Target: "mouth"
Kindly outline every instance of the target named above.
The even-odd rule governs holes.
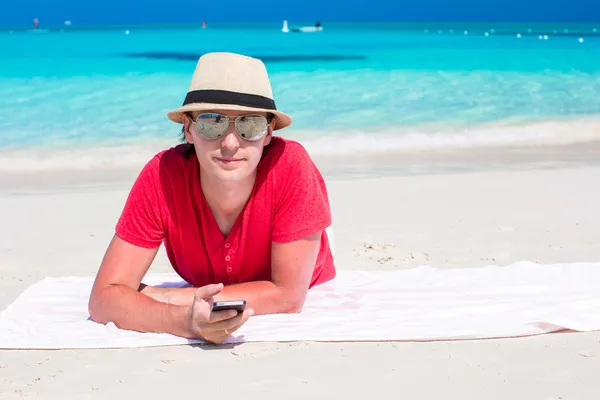
[[[243,158],[225,157],[216,157],[215,160],[219,163],[226,165],[235,165],[240,163],[245,160]]]

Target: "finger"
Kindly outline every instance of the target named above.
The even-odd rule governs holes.
[[[209,327],[210,331],[205,336],[205,340],[210,342],[214,344],[219,344],[223,343],[226,339],[239,329],[247,320],[251,315],[247,314],[241,321],[238,325],[229,328],[219,329],[213,330],[219,325],[213,324]],[[244,316],[240,313],[240,317]],[[231,319],[227,321],[231,321]]]
[[[226,319],[212,324],[207,328],[211,331],[224,331],[226,330],[230,332],[237,329],[247,321],[249,317],[253,314],[253,310],[249,309],[242,313],[232,318]]]
[[[236,331],[248,321],[250,317],[252,317],[254,315],[254,311],[251,309],[247,310],[246,310],[242,319],[241,323],[240,323],[236,326],[235,326],[230,329],[228,328],[227,330],[229,333],[230,334],[234,333]]]
[[[215,331],[210,333],[210,335],[204,340],[206,340],[214,344],[220,344],[224,342],[231,335],[232,331],[218,330],[220,331]]]
[[[210,335],[205,336],[204,339],[206,341],[215,344],[221,344],[227,337],[227,335],[222,332],[215,332]]]
[[[230,319],[238,315],[238,312],[235,310],[224,310],[222,311],[215,311],[211,312],[208,322],[212,324],[215,323],[229,319]]]
[[[199,299],[208,300],[212,297],[219,293],[223,289],[223,285],[224,284],[220,283],[218,284],[214,284],[203,286],[197,289],[195,293],[195,299]]]

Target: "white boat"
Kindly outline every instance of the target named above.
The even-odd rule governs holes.
[[[314,26],[306,26],[295,28],[290,29],[288,26],[288,21],[284,19],[283,23],[282,32],[287,33],[291,31],[292,32],[310,33],[314,32],[318,32],[323,30],[322,24],[318,21],[317,21]]]
[[[305,33],[322,31],[323,30],[322,26],[304,26],[306,27],[301,27],[292,29],[293,32],[301,32]]]

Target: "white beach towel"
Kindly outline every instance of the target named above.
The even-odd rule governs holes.
[[[521,262],[505,267],[492,266],[474,269],[439,270],[428,267],[394,271],[339,271],[336,279],[310,291],[301,314],[255,316],[227,342],[288,341],[416,341],[495,338],[534,335],[562,330],[589,331],[600,329],[600,263],[582,263],[541,265],[528,262]],[[65,277],[45,279],[31,286],[0,314],[0,349],[46,349],[138,347],[187,344],[197,342],[165,334],[146,334],[118,329],[112,324],[106,326],[90,321],[86,306],[93,278]],[[146,276],[144,283],[155,285],[159,284],[180,285],[181,281],[175,274],[154,274]]]

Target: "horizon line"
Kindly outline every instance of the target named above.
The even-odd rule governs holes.
[[[528,21],[520,20],[480,20],[476,21],[472,20],[391,20],[387,21],[375,20],[328,20],[324,19],[306,20],[292,20],[284,18],[283,19],[263,21],[218,21],[210,22],[206,20],[207,26],[232,25],[238,24],[249,25],[279,24],[286,20],[290,23],[298,24],[313,23],[318,20],[323,24],[348,24],[352,23],[359,24],[447,24],[481,24],[485,23],[506,24],[585,24],[593,25],[598,23],[600,26],[600,21],[578,21],[566,20],[538,21],[532,20]],[[133,22],[86,22],[77,24],[68,18],[60,22],[53,21],[47,24],[40,20],[39,29],[52,28],[73,29],[82,28],[105,27],[124,28],[136,26],[175,26],[173,25],[190,26],[201,25],[204,20],[194,21],[155,21],[143,22],[139,21]],[[16,28],[31,28],[33,21],[33,17],[31,23],[0,23],[0,30]],[[70,24],[65,23],[70,20]]]

